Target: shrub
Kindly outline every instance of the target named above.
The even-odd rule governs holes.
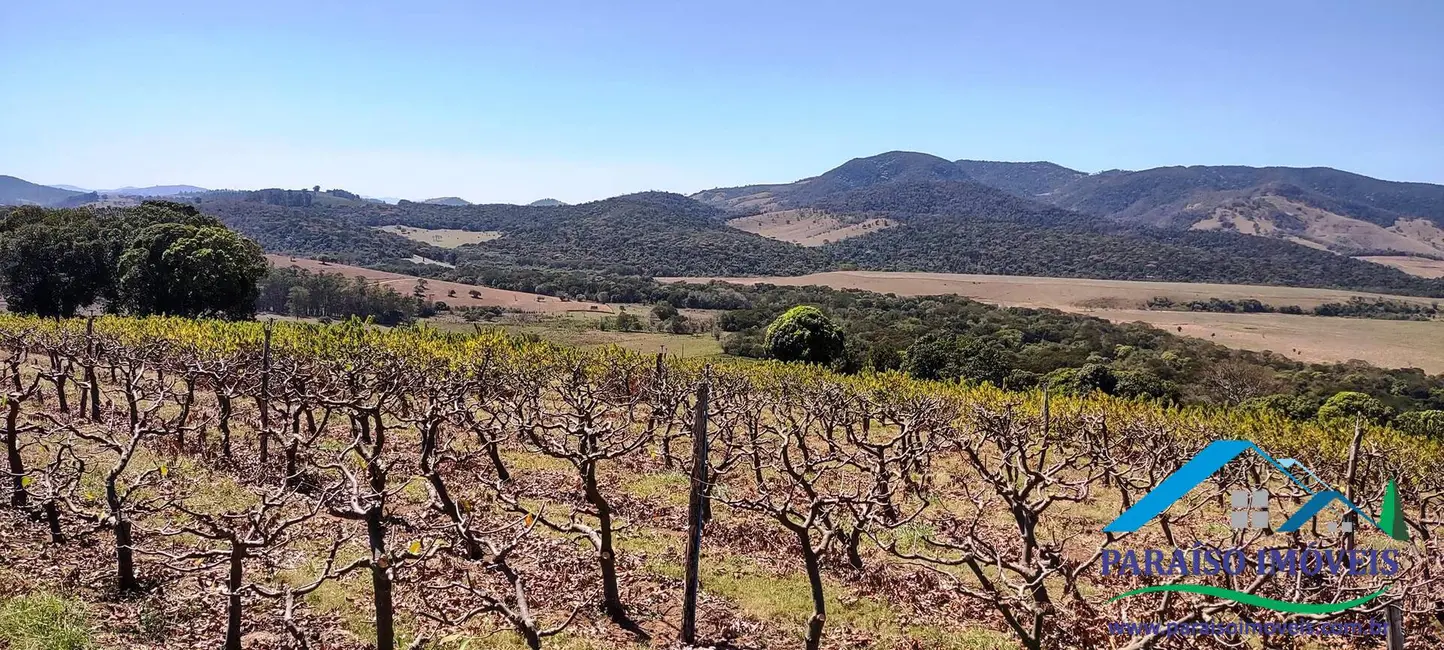
[[[1275,394],[1247,399],[1239,404],[1240,409],[1247,409],[1273,412],[1297,421],[1302,421],[1314,418],[1318,410],[1318,405],[1301,396],[1281,394]]]
[[[845,342],[842,330],[817,308],[809,306],[798,306],[790,309],[775,320],[768,326],[766,334],[766,346],[770,356],[783,361],[801,361],[825,365],[829,363],[843,351]]]
[[[1399,415],[1394,422],[1395,428],[1410,434],[1422,436],[1444,438],[1444,411],[1438,410],[1420,410],[1406,412]]]

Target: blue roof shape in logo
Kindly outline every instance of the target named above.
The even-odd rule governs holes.
[[[1276,460],[1250,441],[1221,440],[1211,443],[1104,528],[1102,532],[1121,533],[1136,531],[1155,518],[1197,486],[1212,476],[1225,465],[1251,449],[1312,496],[1303,509],[1288,520],[1277,532],[1293,532],[1323,509],[1337,500],[1383,531],[1384,528],[1359,507],[1339,492],[1331,488],[1300,463],[1292,459]],[[1291,467],[1303,468],[1304,473],[1328,489],[1318,490],[1310,487],[1291,471]]]

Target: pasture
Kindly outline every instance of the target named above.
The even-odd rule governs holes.
[[[400,235],[411,240],[443,248],[457,248],[462,246],[482,243],[500,238],[502,233],[494,231],[471,231],[452,229],[430,229],[396,225],[379,226],[375,229]]]
[[[800,209],[779,211],[729,220],[728,225],[734,228],[766,237],[810,247],[815,247],[849,238],[863,235],[896,225],[896,222],[886,219],[869,219],[855,223],[845,222],[834,216],[815,210]]]
[[[1444,277],[1444,261],[1410,256],[1365,256],[1357,258],[1363,260],[1394,267],[1413,275],[1429,278],[1435,278]]]

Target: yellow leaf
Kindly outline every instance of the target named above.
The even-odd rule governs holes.
[[[168,466],[163,464],[159,466],[159,473],[162,478],[167,477],[168,473]]]
[[[412,554],[420,554],[422,547],[422,543],[418,540],[413,540],[408,547],[408,551]]]

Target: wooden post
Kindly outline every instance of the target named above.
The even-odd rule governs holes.
[[[1389,604],[1386,609],[1386,614],[1388,626],[1387,646],[1388,650],[1405,650],[1402,613],[1397,604]]]
[[[1355,484],[1357,479],[1357,472],[1360,450],[1364,434],[1364,429],[1362,425],[1361,416],[1356,415],[1354,425],[1354,432],[1350,448],[1345,481],[1345,496],[1351,503],[1355,502],[1356,496]],[[1351,510],[1344,515],[1344,520],[1347,525],[1341,541],[1344,549],[1352,549],[1355,545],[1355,533],[1354,529],[1358,524],[1358,519],[1355,511]]]
[[[705,521],[707,493],[709,444],[707,438],[707,426],[709,391],[709,382],[705,379],[698,385],[693,427],[693,462],[688,523],[688,537],[686,559],[683,616],[681,628],[681,641],[687,645],[696,645],[696,608],[699,589],[700,548]]]
[[[265,325],[263,331],[263,346],[262,367],[260,379],[260,393],[257,399],[260,423],[259,440],[260,447],[259,454],[259,461],[263,467],[267,462],[269,446],[269,394],[271,367],[271,349],[272,327],[273,321],[268,321]]]
[[[94,338],[94,315],[90,315],[87,319],[86,334],[87,359],[85,367],[85,379],[88,384],[89,414],[92,422],[98,422],[100,418],[100,392],[95,367],[99,353],[99,347]]]

